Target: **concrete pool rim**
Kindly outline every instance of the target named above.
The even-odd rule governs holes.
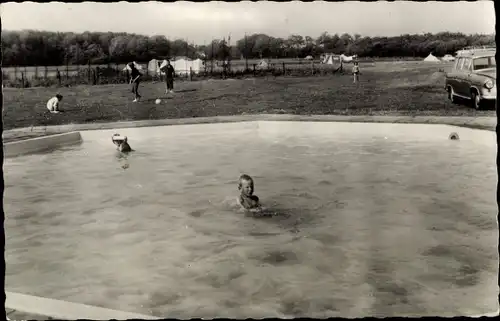
[[[434,124],[458,126],[463,126],[476,129],[487,130],[495,130],[496,122],[496,117],[493,116],[489,117],[483,116],[479,117],[459,116],[380,116],[358,115],[347,116],[341,115],[304,115],[282,114],[253,114],[249,115],[243,114],[242,115],[224,116],[202,117],[168,119],[152,120],[123,121],[102,123],[70,124],[62,125],[29,127],[4,130],[4,134],[20,132],[31,132],[35,133],[49,130],[53,133],[60,133],[74,131],[99,130],[140,127],[166,126],[194,124],[223,123],[261,121],[298,121],[321,122],[350,122],[373,123],[390,123],[413,124]]]
[[[126,121],[103,123],[73,124],[12,129],[4,131],[3,135],[4,139],[16,138],[16,134],[20,136],[24,133],[30,133],[39,137],[24,139],[15,139],[4,144],[4,157],[14,157],[56,148],[66,145],[76,144],[82,141],[79,131],[101,130],[163,126],[234,123],[243,122],[259,122],[263,121],[284,122],[292,121],[297,122],[321,122],[382,123],[405,124],[425,124],[446,125],[471,128],[478,130],[494,131],[496,126],[496,117],[472,117],[450,116],[350,116],[328,115],[303,115],[281,114],[254,114],[250,115],[221,116],[209,117],[150,120]]]

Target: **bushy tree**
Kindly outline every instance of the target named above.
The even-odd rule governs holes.
[[[159,35],[149,37],[130,33],[94,32],[75,33],[67,32],[51,32],[31,30],[11,31],[3,30],[1,40],[4,66],[54,65],[100,63],[125,63],[131,61],[145,62],[154,58],[163,59],[171,57],[186,56],[190,58],[201,58],[222,60],[227,58],[238,59],[242,57],[250,59],[259,58],[295,58],[309,55],[318,56],[323,53],[348,54],[356,54],[361,57],[425,57],[431,52],[437,56],[453,53],[466,46],[495,45],[494,35],[466,35],[461,33],[447,32],[419,34],[412,35],[406,34],[394,37],[364,37],[358,34],[352,35],[345,33],[341,35],[324,32],[315,39],[309,36],[293,35],[285,39],[270,36],[261,33],[249,35],[236,41],[234,45],[230,45],[225,39],[214,39],[209,45],[194,45],[182,39],[171,40]]]

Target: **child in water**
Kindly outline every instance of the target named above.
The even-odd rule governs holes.
[[[251,211],[260,210],[261,206],[259,202],[259,198],[255,195],[253,195],[254,191],[254,180],[248,175],[244,174],[239,177],[238,184],[238,189],[240,192],[238,199],[238,204],[243,208]]]
[[[112,137],[112,141],[117,147],[117,148],[120,152],[127,153],[132,151],[131,147],[130,146],[127,141],[127,137],[125,136],[123,140],[121,139],[118,140],[114,138],[121,135],[117,134],[114,134]]]

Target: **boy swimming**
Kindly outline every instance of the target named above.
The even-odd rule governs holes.
[[[121,137],[119,134],[114,134],[112,137],[112,141],[117,147],[117,148],[120,152],[127,153],[132,151],[131,147],[130,146],[127,141],[128,140],[126,136],[125,137]]]
[[[254,191],[254,180],[248,175],[244,174],[239,177],[238,184],[238,189],[240,192],[238,199],[238,204],[243,208],[247,210],[260,210],[261,206],[259,202],[259,198],[255,195],[253,195]]]

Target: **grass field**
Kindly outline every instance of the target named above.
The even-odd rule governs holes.
[[[4,88],[4,129],[24,127],[97,122],[215,116],[264,113],[365,115],[495,116],[495,109],[477,111],[465,105],[455,105],[447,101],[444,86],[443,64],[427,64],[419,62],[386,63],[363,63],[359,84],[353,84],[351,76],[338,74],[325,76],[301,77],[280,77],[254,78],[235,80],[208,80],[192,82],[176,82],[176,93],[167,97],[164,93],[165,87],[163,83],[142,83],[140,89],[143,100],[137,104],[132,102],[133,97],[129,85],[80,86],[65,88],[32,88],[26,89]],[[45,106],[46,101],[57,93],[64,95],[62,106],[67,112],[59,114],[49,114]],[[160,105],[153,103],[157,97],[163,99]]]

